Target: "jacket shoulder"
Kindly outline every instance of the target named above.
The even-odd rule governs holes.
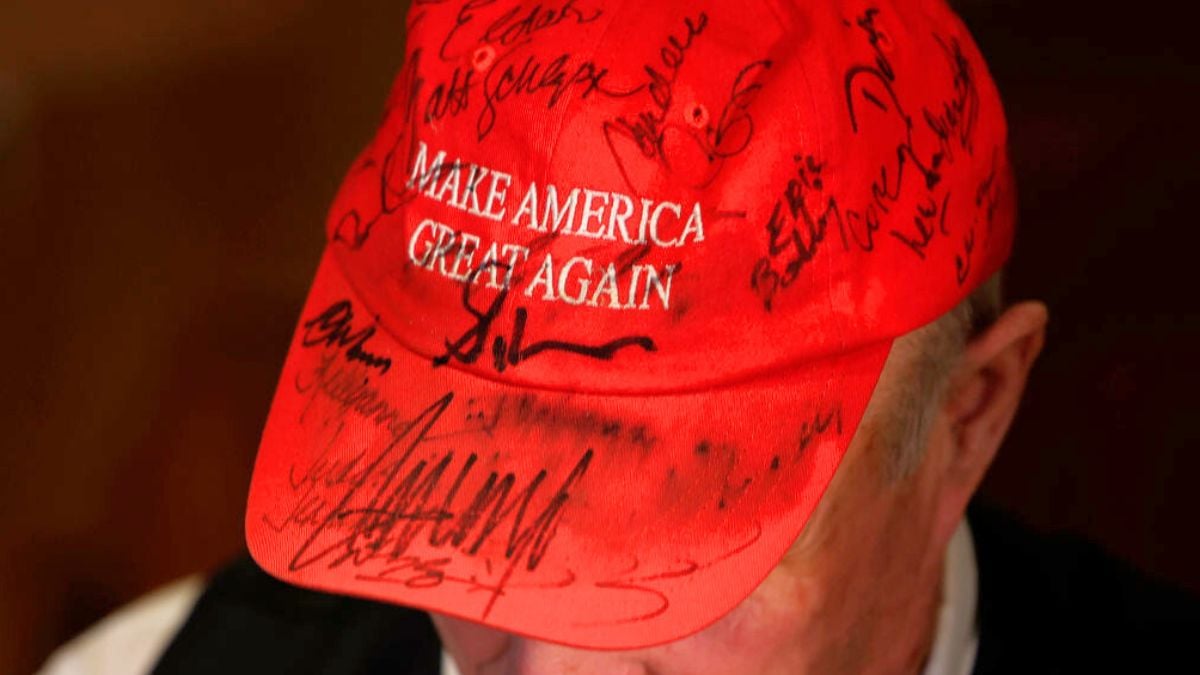
[[[188,675],[218,673],[222,675],[274,672],[352,675],[377,672],[418,675],[433,675],[439,672],[440,643],[427,614],[414,609],[298,588],[277,580],[260,569],[248,556],[218,571],[200,597],[184,625],[167,648],[155,669],[156,673]]]
[[[974,503],[967,512],[975,545],[979,574],[978,618],[980,639],[975,673],[1157,672],[1153,666],[1170,664],[1174,667],[1197,661],[1187,641],[1200,625],[1200,601],[1193,595],[1148,576],[1077,536],[1039,534],[992,507]]]

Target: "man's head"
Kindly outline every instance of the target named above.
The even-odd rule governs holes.
[[[583,650],[513,635],[474,623],[434,614],[435,625],[464,675],[568,673],[618,675],[687,675],[887,673],[917,672],[928,654],[938,603],[946,546],[1002,440],[1017,409],[1030,369],[1042,346],[1047,315],[1042,303],[1024,302],[1001,309],[999,279],[995,277],[944,317],[896,340],[866,414],[835,477],[804,530],[771,574],[734,610],[704,630],[672,643],[639,650],[615,651]]]
[[[1007,426],[1037,347],[1045,312],[1033,304],[998,312],[996,276],[1010,250],[1015,206],[999,96],[967,31],[940,0],[632,3],[572,0],[553,5],[512,2],[416,3],[408,21],[408,54],[379,133],[352,168],[328,218],[328,242],[262,439],[246,520],[250,551],[265,569],[295,584],[417,606],[437,614],[446,640],[465,662],[542,672],[614,665],[737,672],[832,666],[868,654],[879,663],[918,661],[935,602],[940,555]]]

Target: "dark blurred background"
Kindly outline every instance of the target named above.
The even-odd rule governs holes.
[[[404,3],[114,0],[103,2],[17,0],[0,5],[0,349],[10,360],[0,376],[0,423],[5,428],[0,484],[0,673],[30,672],[60,643],[117,606],[179,575],[215,567],[242,549],[241,511],[257,441],[290,335],[322,244],[322,219],[345,169],[372,133],[402,53]],[[1200,592],[1200,553],[1194,521],[1200,512],[1197,373],[1200,323],[1195,296],[1196,235],[1198,74],[1191,26],[1184,13],[1160,2],[1107,14],[1095,2],[977,1],[956,2],[975,33],[1007,102],[1022,199],[1022,225],[1009,281],[1012,297],[1043,297],[1052,307],[1050,339],[1009,442],[986,483],[984,495],[1041,529],[1079,531],[1144,569]]]

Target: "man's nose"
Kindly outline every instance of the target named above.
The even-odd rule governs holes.
[[[577,649],[554,644],[518,638],[512,640],[506,660],[505,675],[647,675],[647,669],[627,654]]]

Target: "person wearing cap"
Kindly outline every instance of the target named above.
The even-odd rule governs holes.
[[[491,673],[903,673],[1075,672],[1152,663],[1182,601],[1081,546],[1032,536],[970,503],[1012,420],[1044,337],[1048,312],[1038,301],[1002,305],[999,281],[1014,235],[1015,191],[999,94],[967,29],[941,0],[701,3],[628,3],[571,0],[539,5],[505,2],[413,3],[406,57],[377,134],[352,167],[328,215],[326,247],[288,355],[260,447],[248,501],[245,531],[251,557],[210,582],[157,662],[158,672]]]

